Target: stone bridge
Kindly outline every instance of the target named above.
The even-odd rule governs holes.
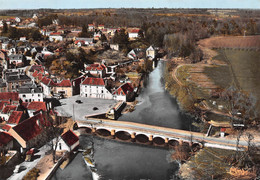
[[[85,131],[99,134],[103,136],[110,136],[115,137],[122,140],[128,140],[135,141],[146,144],[149,143],[153,143],[157,145],[166,145],[175,146],[179,144],[185,144],[202,148],[203,146],[223,148],[224,149],[236,149],[236,138],[231,138],[227,137],[223,138],[207,137],[202,133],[188,131],[182,130],[156,126],[143,124],[124,121],[116,121],[101,119],[89,118],[85,120],[80,120],[76,121],[78,128],[85,128]],[[240,140],[239,145],[240,148],[243,148],[247,146],[247,141],[243,140]],[[257,144],[260,145],[260,142]]]

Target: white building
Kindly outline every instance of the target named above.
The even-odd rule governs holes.
[[[97,98],[108,99],[113,99],[113,97],[111,93],[106,87],[104,80],[102,78],[98,78],[88,77],[80,84],[80,95],[83,97]]]
[[[46,97],[51,97],[51,95],[53,92],[53,91],[55,84],[51,79],[45,77],[44,76],[41,80],[40,84],[43,89],[43,96]]]
[[[25,84],[18,89],[19,94],[19,98],[23,100],[23,102],[32,102],[36,101],[38,102],[43,101],[43,94],[41,86],[40,88],[38,87],[34,84],[28,83],[29,84]]]
[[[55,146],[57,142],[58,143],[57,146],[58,144],[57,149],[59,151],[64,150],[70,152],[76,149],[79,145],[79,140],[78,136],[73,132],[74,131],[68,130],[66,133],[62,134],[58,141],[58,142],[54,139],[54,146]]]
[[[101,65],[99,64],[92,64],[88,65],[85,65],[85,73],[89,73],[95,76],[100,77],[104,77],[106,74],[106,66],[102,64]]]
[[[63,41],[63,35],[62,37],[61,33],[55,32],[57,33],[52,32],[54,33],[50,33],[49,37],[49,41],[52,41],[50,42],[55,41]]]
[[[149,58],[150,58],[154,59],[156,54],[156,51],[155,50],[151,45],[148,49],[147,47],[146,53],[146,57]]]

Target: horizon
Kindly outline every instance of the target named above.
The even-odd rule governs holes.
[[[97,0],[93,1],[87,0],[76,0],[72,1],[66,0],[51,0],[39,1],[35,2],[34,0],[7,0],[9,1],[4,0],[0,0],[1,5],[0,10],[31,10],[36,9],[34,10],[41,9],[119,9],[124,8],[129,9],[133,8],[140,9],[160,9],[164,8],[169,9],[256,9],[254,10],[260,9],[260,0],[250,0],[246,1],[242,0],[196,0],[198,1],[192,0],[160,0],[162,1],[156,0],[122,0],[124,1],[116,0],[110,0],[108,5],[108,0]]]

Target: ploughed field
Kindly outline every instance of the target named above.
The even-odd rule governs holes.
[[[204,72],[216,85],[220,87],[225,88],[231,85],[235,85],[236,87],[240,88],[245,91],[252,93],[256,97],[258,101],[258,105],[257,106],[260,110],[260,80],[259,82],[260,74],[260,51],[250,50],[218,50],[219,55],[216,58],[219,60],[223,61],[228,64],[229,68],[221,66],[205,67]]]

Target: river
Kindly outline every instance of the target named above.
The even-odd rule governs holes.
[[[176,162],[172,162],[170,156],[172,152],[167,149],[131,143],[120,142],[113,140],[90,136],[91,135],[80,135],[80,143],[82,148],[86,148],[92,140],[93,143],[94,155],[97,171],[101,178],[105,180],[109,179],[116,180],[138,180],[142,179],[163,180],[173,179],[174,174],[178,171],[178,165]],[[163,71],[163,63],[160,62],[157,68],[152,72],[150,74],[145,87],[138,98],[139,102],[134,111],[120,117],[119,120],[136,122],[141,123],[189,130],[191,122],[191,118],[181,113],[176,100],[167,93],[161,83],[161,79]],[[59,169],[53,177],[52,180],[67,179],[75,179],[79,180],[87,179],[91,179],[90,171],[85,165],[80,152],[73,161],[63,171]]]
[[[139,102],[135,108],[135,111],[122,115],[118,120],[124,121],[128,121],[146,124],[160,126],[173,128],[177,129],[190,130],[191,126],[190,128],[192,118],[187,115],[180,112],[179,107],[177,103],[175,98],[174,98],[166,92],[164,87],[161,81],[161,77],[163,76],[164,62],[159,62],[157,67],[151,72],[144,88],[141,93],[137,99]]]

